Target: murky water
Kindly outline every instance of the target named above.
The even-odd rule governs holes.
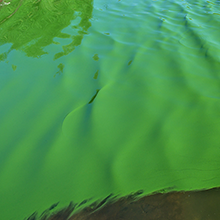
[[[42,211],[59,201],[61,205],[66,205],[71,201],[79,202],[87,198],[95,199],[105,197],[111,193],[125,194],[142,189],[147,193],[166,188],[178,190],[187,190],[209,188],[220,185],[220,137],[220,46],[219,42],[220,10],[220,1],[162,1],[140,0],[137,4],[130,0],[92,1],[64,0],[60,1],[46,0],[14,0],[8,5],[0,6],[0,203],[2,219],[22,219],[36,210]]]

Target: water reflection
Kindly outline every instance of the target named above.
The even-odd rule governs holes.
[[[76,46],[80,45],[82,39],[91,25],[89,20],[92,15],[93,5],[93,1],[89,0],[85,0],[82,5],[81,1],[75,0],[27,0],[26,1],[20,0],[15,0],[10,5],[2,7],[0,17],[0,46],[7,43],[11,43],[12,44],[9,50],[0,54],[0,61],[7,59],[8,54],[14,49],[24,51],[28,57],[39,57],[48,53],[44,51],[45,47],[51,44],[60,44],[54,41],[54,37],[66,39],[65,38],[71,39],[71,42],[62,46],[63,50],[55,55],[54,60],[68,54],[74,50]],[[73,33],[67,34],[62,32],[63,29],[71,24],[71,21],[78,19],[77,25],[72,25]]]

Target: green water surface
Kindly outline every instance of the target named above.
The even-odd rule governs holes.
[[[220,45],[219,41],[220,31],[220,1],[148,0],[139,0],[137,4],[134,0],[34,0],[14,0],[11,4],[0,7],[0,204],[1,220],[23,219],[37,210],[41,212],[56,202],[60,202],[60,208],[71,201],[78,202],[88,198],[96,199],[105,197],[111,193],[123,195],[142,189],[147,193],[162,189],[183,190],[203,189],[220,186]]]

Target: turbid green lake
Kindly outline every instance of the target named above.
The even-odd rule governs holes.
[[[126,0],[11,0],[11,4],[0,6],[0,208],[1,220],[22,220],[36,210],[41,212],[56,202],[60,202],[59,207],[68,205],[70,201],[79,202],[89,198],[97,199],[105,197],[111,193],[123,195],[142,189],[147,194],[160,189],[186,190],[205,189],[220,186],[220,28],[220,1],[190,0],[142,0],[136,1]]]

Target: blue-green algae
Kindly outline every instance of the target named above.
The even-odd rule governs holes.
[[[60,206],[90,198],[96,199],[105,197],[111,193],[123,195],[142,189],[147,193],[162,189],[187,190],[210,188],[220,186],[220,125],[220,47],[219,43],[220,1],[161,1],[141,0],[137,3],[131,0],[110,1],[48,0],[14,0],[11,4],[0,7],[0,203],[2,219],[23,219],[36,210],[41,212],[56,202],[60,202]]]

